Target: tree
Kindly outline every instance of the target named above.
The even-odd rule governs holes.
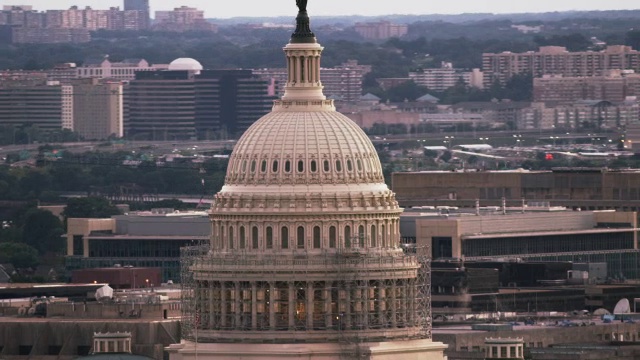
[[[10,263],[16,268],[20,269],[27,268],[35,268],[39,263],[37,250],[27,244],[11,242],[0,243],[0,263]]]
[[[72,218],[108,218],[114,215],[120,214],[119,209],[110,203],[107,199],[100,197],[87,197],[83,198],[73,198],[69,200],[65,209],[62,213],[65,219]]]
[[[65,247],[65,241],[63,237],[64,231],[62,223],[58,218],[49,211],[37,209],[33,209],[27,214],[23,230],[23,239],[24,243],[38,250],[39,254],[44,254],[48,252],[57,253],[63,252]]]

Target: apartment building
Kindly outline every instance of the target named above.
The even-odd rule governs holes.
[[[568,77],[601,76],[608,70],[633,70],[640,71],[640,52],[628,46],[618,45],[610,45],[603,50],[597,51],[569,52],[565,47],[555,46],[541,46],[538,51],[532,51],[521,53],[504,52],[500,53],[483,53],[483,71],[485,75],[484,82],[485,86],[489,86],[496,80],[503,83],[516,74],[531,74],[535,77],[541,77],[545,75],[560,75]]]
[[[440,68],[424,69],[419,71],[409,72],[409,78],[413,80],[417,85],[427,87],[429,90],[434,91],[441,92],[456,85],[461,80],[466,86],[479,88],[483,88],[482,72],[478,69],[474,69],[470,71],[463,69],[458,69],[454,68],[452,63],[448,62],[443,62]]]
[[[123,86],[121,82],[117,81],[101,81],[96,78],[74,80],[71,85],[72,92],[71,96],[73,100],[73,130],[85,139],[90,140],[96,140],[105,139],[111,136],[123,137]]]
[[[580,77],[567,77],[559,75],[544,75],[540,78],[533,79],[533,97],[535,102],[546,102],[569,103],[581,100],[601,100],[613,102],[620,102],[624,101],[628,98],[640,95],[640,74],[636,74],[633,70],[608,70],[604,76]]]

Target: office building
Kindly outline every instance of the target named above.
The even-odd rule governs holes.
[[[86,140],[102,140],[111,137],[120,137],[124,136],[123,129],[123,86],[121,82],[117,81],[107,81],[101,82],[96,78],[84,79],[76,80],[71,83],[73,107],[73,130]]]
[[[63,88],[65,87],[58,82],[48,82],[40,81],[24,82],[19,81],[15,82],[5,82],[0,85],[0,117],[3,125],[10,125],[18,128],[25,127],[36,127],[43,131],[61,130],[63,121],[63,105],[68,106],[70,104],[63,104]]]
[[[136,21],[130,21],[130,28],[133,24],[138,30],[147,29],[150,27],[150,16],[151,14],[149,0],[124,0],[124,11],[126,15],[130,18],[136,18]]]
[[[135,80],[131,81],[125,92],[125,100],[128,114],[125,125],[127,135],[141,138],[165,140],[198,138],[209,139],[224,137],[244,131],[258,118],[268,112],[272,105],[273,97],[268,96],[268,82],[252,75],[251,70],[202,70],[202,66],[194,59],[178,59],[170,64],[168,71],[137,72]]]
[[[393,189],[401,206],[444,205],[466,207],[475,207],[478,199],[481,206],[501,206],[503,197],[509,206],[521,206],[523,201],[539,201],[548,202],[552,205],[564,206],[575,209],[592,210],[614,209],[625,211],[638,211],[640,207],[640,172],[636,169],[611,170],[596,168],[591,169],[579,168],[558,168],[550,171],[530,171],[526,170],[500,171],[489,171],[441,172],[435,171],[396,173],[392,175]]]
[[[568,77],[579,77],[602,76],[609,70],[633,70],[640,73],[640,52],[628,46],[616,45],[609,45],[604,50],[598,51],[568,52],[565,47],[555,46],[541,46],[538,51],[531,51],[524,53],[503,52],[499,53],[484,53],[482,70],[484,74],[484,83],[486,88],[496,81],[504,83],[514,75],[519,74],[525,75],[530,74],[535,78],[545,75],[560,75]]]
[[[169,359],[219,358],[234,359],[279,359],[291,357],[318,359],[357,358],[364,354],[370,359],[443,359],[444,344],[432,342],[428,291],[424,285],[428,274],[428,264],[420,261],[418,255],[405,254],[401,249],[398,225],[401,210],[384,182],[381,165],[371,141],[357,125],[335,110],[334,103],[323,95],[320,74],[320,60],[322,49],[310,29],[307,11],[301,7],[297,19],[297,28],[284,50],[290,72],[282,100],[276,100],[272,112],[259,119],[239,139],[231,156],[224,187],[215,196],[210,215],[212,235],[208,244],[182,250],[184,288],[198,294],[183,301],[184,336],[188,341],[168,347]]]
[[[217,26],[207,21],[204,16],[204,11],[185,6],[181,6],[170,11],[156,11],[155,17],[154,30],[171,31],[181,32],[186,31],[194,31],[198,30],[209,31],[217,31]]]
[[[158,70],[158,68],[150,65],[145,59],[125,59],[119,62],[111,62],[108,57],[90,59],[86,59],[82,66],[76,67],[76,78],[94,78],[111,79],[125,81],[129,81],[135,79],[136,72],[147,71],[153,71]]]

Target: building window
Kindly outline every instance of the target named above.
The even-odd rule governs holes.
[[[271,226],[268,226],[266,229],[266,245],[267,249],[272,249],[273,247],[273,230]]]
[[[288,249],[289,247],[289,240],[288,227],[284,226],[281,229],[281,245],[282,249]]]
[[[351,246],[351,230],[350,226],[346,225],[344,229],[344,244],[345,248],[350,248]]]
[[[229,227],[228,237],[229,249],[233,249],[234,247],[234,229],[231,225],[231,227]]]
[[[239,245],[240,249],[244,249],[246,246],[245,226],[241,226],[239,230]]]
[[[313,230],[313,245],[314,249],[318,249],[321,248],[321,231],[319,226],[315,226]]]
[[[278,171],[278,160],[274,160],[272,166],[272,171],[273,173],[277,173]]]
[[[357,159],[357,168],[358,172],[361,172],[362,170],[362,163],[361,159]]]
[[[256,162],[254,159],[251,163],[251,173],[255,173],[256,169]]]
[[[336,228],[335,226],[331,226],[329,229],[329,247],[331,248],[335,248],[336,246],[336,241],[337,233]]]
[[[342,170],[342,165],[340,160],[336,160],[336,170],[337,172],[341,172]]]
[[[256,226],[255,225],[252,229],[252,248],[254,249],[258,249],[259,245],[258,231],[258,227]]]
[[[376,227],[377,226],[373,225],[371,227],[370,240],[371,238],[371,247],[375,247],[377,246],[376,231]]]
[[[324,160],[323,163],[323,169],[325,172],[329,172],[330,170],[330,165],[328,160]]]
[[[243,160],[242,165],[242,173],[245,173],[246,171],[247,165],[247,161],[245,160]]]
[[[304,162],[303,160],[299,160],[298,163],[297,169],[299,173],[305,172],[304,171]]]
[[[386,247],[386,230],[385,225],[381,225],[382,247]]]
[[[305,231],[303,226],[299,226],[297,229],[297,248],[300,249],[304,249],[305,245]]]
[[[316,171],[317,173],[317,164],[316,160],[312,160],[311,163],[311,172],[315,173]]]
[[[286,160],[285,163],[285,171],[286,173],[290,173],[291,171],[291,162],[290,160]]]
[[[358,239],[359,247],[363,248],[364,247],[365,237],[365,230],[363,225],[360,225],[358,229]]]
[[[261,172],[264,173],[267,171],[267,161],[265,160],[263,160],[261,164]]]
[[[353,171],[353,167],[352,162],[349,158],[347,161],[347,169],[350,173],[351,172]]]

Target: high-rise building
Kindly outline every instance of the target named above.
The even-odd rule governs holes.
[[[177,59],[169,65],[168,71],[138,72],[127,88],[125,98],[127,113],[125,124],[127,136],[137,136],[153,139],[196,138],[209,139],[231,135],[244,131],[258,118],[268,112],[272,105],[273,98],[268,95],[268,82],[252,75],[251,70],[202,70],[202,66],[194,59]]]
[[[409,76],[417,85],[426,87],[430,90],[440,92],[452,87],[462,81],[465,86],[476,87],[482,87],[482,81],[476,81],[474,77],[478,74],[479,70],[471,71],[454,68],[452,63],[447,62],[443,62],[440,68],[434,68],[424,69],[420,71],[410,72]]]
[[[607,71],[604,76],[580,77],[550,76],[549,75],[533,79],[533,97],[535,102],[545,102],[570,103],[581,100],[603,100],[613,102],[621,102],[628,98],[640,95],[640,75],[630,70],[613,70]]]
[[[36,127],[42,131],[58,130],[62,130],[63,97],[62,92],[64,87],[58,82],[48,82],[36,81],[20,82],[3,82],[0,86],[0,119],[2,119],[2,125],[11,125],[17,127]]]
[[[496,81],[503,83],[516,74],[530,74],[534,77],[541,77],[545,75],[560,75],[570,77],[595,76],[603,76],[607,70],[634,70],[640,73],[640,52],[635,50],[628,46],[612,45],[601,51],[568,52],[565,47],[555,46],[542,46],[537,52],[531,51],[524,53],[516,53],[508,52],[483,54],[483,69],[485,86],[489,86]]]
[[[346,358],[425,360],[443,359],[444,344],[431,341],[430,293],[426,282],[429,277],[428,263],[421,261],[424,249],[418,249],[417,254],[405,253],[400,245],[399,220],[402,209],[398,207],[394,193],[385,185],[381,165],[372,142],[354,122],[336,111],[333,101],[324,97],[320,75],[320,59],[322,50],[310,28],[306,8],[298,2],[297,28],[284,50],[289,71],[284,97],[274,102],[273,111],[256,121],[238,141],[230,158],[225,184],[215,196],[210,214],[212,234],[208,245],[184,249],[181,257],[183,290],[194,295],[183,298],[183,338],[190,340],[168,347],[169,359],[246,359],[270,359],[299,358],[324,360]]]
[[[96,140],[105,139],[110,136],[123,137],[123,86],[121,82],[115,81],[109,81],[101,82],[96,78],[74,80],[71,85],[73,93],[73,130],[85,139],[90,140]]]
[[[204,11],[195,8],[184,6],[168,11],[156,11],[154,29],[166,31],[176,31],[180,32],[184,31],[199,30],[217,31],[217,26],[207,21],[204,16]]]
[[[135,17],[138,21],[137,22],[137,30],[150,28],[150,14],[151,16],[149,0],[124,0],[124,9],[130,19]]]

